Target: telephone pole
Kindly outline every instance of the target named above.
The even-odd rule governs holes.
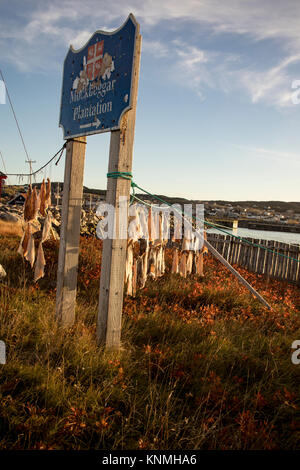
[[[28,158],[28,160],[24,161],[29,164],[30,168],[29,181],[30,186],[32,182],[32,164],[37,162],[35,161],[34,161]]]

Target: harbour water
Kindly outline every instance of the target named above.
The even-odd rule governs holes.
[[[223,235],[227,235],[224,233],[226,230],[227,233],[246,238],[252,238],[264,240],[272,240],[284,243],[300,245],[300,233],[283,232],[279,232],[262,230],[255,230],[244,228],[231,229],[229,228],[222,228],[222,231],[213,228],[208,230],[209,233],[218,233]]]

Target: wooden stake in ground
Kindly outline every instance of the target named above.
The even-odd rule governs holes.
[[[272,310],[272,308],[264,298],[245,280],[225,259],[207,240],[204,240],[204,244],[211,253],[225,266],[234,274],[237,278],[253,295],[257,297],[259,301],[269,309]]]
[[[100,285],[99,302],[99,309],[97,327],[97,338],[99,344],[106,344],[106,348],[117,349],[120,347],[121,325],[126,258],[127,238],[121,238],[117,231],[114,239],[103,239],[103,248]],[[112,131],[111,135],[108,172],[131,172],[132,168],[132,159],[136,111],[141,48],[141,36],[137,27],[136,36],[133,77],[132,80],[132,108],[124,114],[121,120],[120,130]],[[121,210],[119,204],[119,197],[125,197],[129,202],[130,190],[130,180],[127,179],[121,178],[108,178],[106,202],[114,206],[116,210],[114,214],[117,230]],[[128,210],[128,201],[126,210]]]
[[[75,313],[77,282],[78,259],[79,251],[80,221],[81,216],[83,184],[84,167],[86,144],[86,136],[69,140],[67,144],[66,151],[65,171],[64,180],[62,205],[60,241],[57,278],[56,307],[56,318],[64,328],[72,326],[75,320]]]

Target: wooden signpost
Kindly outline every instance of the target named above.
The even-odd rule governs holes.
[[[60,241],[57,278],[56,305],[56,317],[63,326],[72,326],[75,320],[76,290],[77,292],[77,274],[79,250],[80,224],[82,205],[82,199],[86,137],[79,137],[75,140],[70,140],[67,144],[62,205]]]
[[[64,138],[68,140],[65,168],[62,208],[62,221],[57,282],[56,307],[56,317],[62,326],[67,327],[72,326],[75,320],[77,274],[84,167],[86,136],[92,134],[111,131],[108,172],[130,172],[132,168],[132,158],[141,49],[141,37],[139,31],[139,25],[131,13],[121,28],[111,33],[97,31],[83,48],[75,52],[71,46],[65,60],[63,78],[60,124],[64,131]],[[119,238],[118,231],[113,239],[104,239],[103,244],[97,335],[99,343],[105,343],[108,348],[118,348],[120,344],[121,323],[127,240]],[[122,178],[110,179],[107,184],[107,202],[115,207],[115,219],[119,219],[119,196],[127,197],[127,213],[130,193],[130,181]]]
[[[74,325],[75,315],[80,227],[82,200],[86,135],[111,131],[106,202],[113,208],[114,235],[104,239],[103,244],[97,328],[98,344],[105,344],[107,348],[116,349],[120,347],[122,312],[127,243],[128,209],[130,193],[130,179],[123,176],[131,173],[141,48],[141,39],[138,22],[130,14],[123,26],[113,33],[97,31],[83,48],[75,52],[71,46],[65,60],[64,66],[60,122],[67,144],[62,206],[62,219],[57,279],[56,310],[56,318],[64,328]],[[206,246],[265,306],[271,307],[249,284],[217,251],[210,243],[204,240]]]
[[[99,343],[105,343],[108,348],[117,348],[120,346],[121,324],[126,257],[127,243],[127,239],[121,238],[118,232],[120,211],[119,203],[120,197],[126,198],[129,204],[130,188],[130,180],[123,178],[108,178],[106,202],[115,206],[114,218],[115,217],[116,236],[112,238],[106,238],[103,242],[102,262],[101,271],[99,302],[99,309],[97,327],[97,337]],[[136,109],[141,47],[141,37],[139,34],[136,44],[135,65],[133,73],[133,85],[132,89],[133,97],[132,109],[122,116],[120,130],[111,132],[108,172],[131,172],[132,168],[132,162]]]

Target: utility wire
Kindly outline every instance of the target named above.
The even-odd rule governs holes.
[[[243,237],[232,234],[207,221],[202,220],[203,223],[209,226],[234,238],[238,239],[247,244],[253,246],[257,247],[281,257],[295,261],[300,264],[300,259],[295,258],[284,254],[278,251],[277,252],[266,247],[260,244],[255,243],[250,241]],[[132,199],[131,201],[136,198],[135,193],[135,188],[139,189],[150,196],[160,201],[169,206],[172,206],[172,204],[165,201],[160,197],[149,192],[132,181],[131,182],[131,186],[133,190]],[[114,177],[123,177],[122,174],[118,174],[118,172],[115,172],[116,176]]]
[[[1,151],[0,149],[0,154],[4,169],[6,176],[7,174],[6,168],[3,156]]]
[[[64,143],[64,144],[49,161],[37,170],[31,173],[25,174],[22,173],[10,174],[8,172],[7,176],[20,176],[24,177],[29,176],[33,176],[40,172],[42,170],[48,165],[56,158],[58,154],[60,154],[58,159],[55,163],[56,166],[59,162],[62,156],[64,150],[67,144],[67,142]]]
[[[12,103],[8,90],[3,74],[1,70],[0,69],[0,73],[2,80],[4,83],[6,91],[9,101],[13,114],[15,120],[19,133],[24,149],[28,160],[29,160],[29,156],[27,150],[22,134],[17,118]]]

